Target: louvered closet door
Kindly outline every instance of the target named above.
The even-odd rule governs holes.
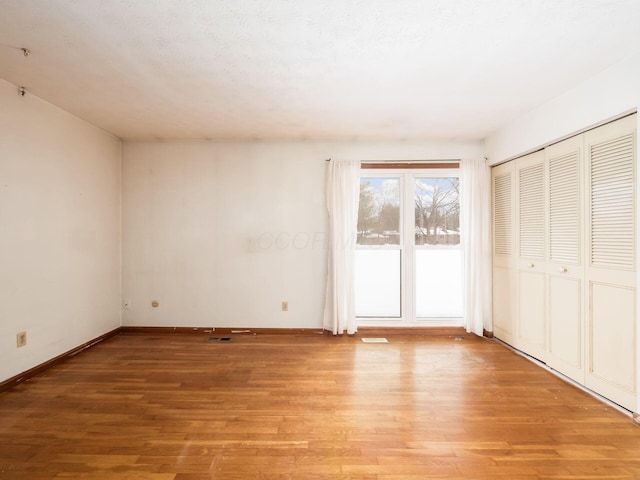
[[[492,168],[493,256],[493,328],[494,336],[508,343],[512,343],[515,337],[515,286],[514,281],[515,261],[515,162],[509,162]]]
[[[546,190],[545,153],[541,151],[516,160],[516,191],[517,203],[516,216],[518,232],[517,237],[517,260],[516,264],[517,308],[516,346],[534,357],[544,361],[546,356],[546,225]]]
[[[635,323],[636,311],[635,200],[635,161],[636,155],[635,138],[636,116],[634,115],[585,133],[585,149],[587,157],[588,194],[587,261],[586,277],[590,305],[586,345],[588,364],[585,383],[589,387],[627,408],[634,410],[636,405],[636,332]]]
[[[545,151],[548,174],[548,243],[547,284],[548,351],[547,362],[550,366],[579,382],[584,383],[584,320],[584,290],[583,244],[582,195],[583,135],[579,135],[549,147]]]

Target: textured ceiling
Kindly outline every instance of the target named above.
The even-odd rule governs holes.
[[[482,139],[502,125],[635,52],[640,45],[640,0],[142,0],[0,0],[0,77],[120,137],[129,138],[299,139],[304,138],[356,139]],[[32,55],[24,57],[20,47],[30,48]]]

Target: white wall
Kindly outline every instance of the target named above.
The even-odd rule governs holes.
[[[640,101],[640,55],[635,55],[586,80],[574,88],[535,109],[526,115],[514,121],[485,140],[485,152],[490,164],[494,165],[540,148],[625,114],[637,111]],[[636,340],[636,388],[638,396],[635,412],[640,412],[640,354]],[[637,309],[636,327],[637,331],[636,339],[640,339],[640,309]],[[637,220],[638,232],[636,238],[640,242],[640,220]],[[636,205],[640,205],[640,187],[637,193]],[[640,270],[637,284],[640,285]],[[635,251],[640,252],[639,244]]]
[[[118,327],[120,320],[120,141],[61,110],[28,93],[20,97],[15,86],[0,79],[0,274],[0,381],[7,379]],[[16,348],[16,333],[27,331],[27,346]]]
[[[326,269],[326,221],[325,186],[326,158],[354,158],[364,160],[452,159],[482,156],[480,143],[334,142],[269,142],[221,143],[202,141],[168,142],[142,142],[124,141],[123,149],[123,298],[131,304],[123,314],[123,325],[222,327],[321,328]],[[289,312],[281,312],[282,300],[289,301]],[[159,301],[159,308],[151,307],[152,300]]]
[[[490,136],[485,141],[485,154],[490,164],[494,165],[538,149],[587,129],[607,122],[624,114],[634,112],[640,103],[640,54],[617,64],[595,76],[585,80],[581,84],[544,104],[512,122]]]

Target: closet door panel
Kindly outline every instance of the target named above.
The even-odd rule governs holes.
[[[544,154],[540,152],[517,160],[518,194],[518,236],[518,250],[520,259],[526,259],[545,260],[545,187]]]
[[[516,264],[517,278],[517,309],[516,346],[536,358],[546,362],[546,224],[546,177],[544,152],[540,151],[520,158],[516,161],[517,199],[516,217],[517,221],[517,260]]]
[[[635,132],[636,120],[634,115],[606,125],[585,133],[585,151],[587,156],[588,180],[588,221],[587,226],[588,260],[586,275],[589,287],[589,325],[586,346],[589,357],[589,369],[586,375],[586,385],[624,407],[634,410],[636,406],[636,244],[635,166],[636,152]]]
[[[589,353],[590,361],[587,385],[604,396],[631,410],[635,407],[636,376],[635,367],[636,350],[635,334],[635,288],[626,287],[596,282],[590,284],[592,306],[589,325],[590,335]]]
[[[518,313],[518,335],[519,347],[527,353],[540,360],[544,361],[545,357],[544,353],[546,348],[545,315],[545,299],[546,279],[544,273],[524,270],[518,270],[518,286],[520,293],[518,301],[519,308]]]
[[[513,339],[514,322],[513,301],[515,294],[513,272],[513,267],[493,266],[493,320],[494,336],[510,344]]]
[[[496,337],[508,343],[512,343],[515,336],[515,263],[514,259],[515,251],[515,173],[514,162],[510,162],[492,168],[492,210],[493,216],[492,227],[493,243],[493,330]]]
[[[584,384],[584,305],[583,226],[583,178],[582,174],[584,135],[579,135],[544,149],[548,171],[548,209],[547,213],[549,225],[548,234],[548,327],[549,342],[548,365],[579,382]]]
[[[549,353],[548,365],[579,382],[584,384],[583,339],[583,280],[572,276],[550,275],[549,280]]]

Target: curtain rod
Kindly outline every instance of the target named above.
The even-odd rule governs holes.
[[[460,163],[461,159],[438,159],[436,160],[433,159],[429,160],[361,160],[361,163],[366,163],[370,164],[373,163],[380,164],[391,163],[395,164],[404,163]],[[326,158],[325,162],[331,161],[331,158]]]
[[[390,170],[401,169],[405,170],[414,169],[427,169],[431,170],[436,169],[460,169],[460,160],[438,160],[420,161],[416,160],[406,161],[408,160],[400,161],[368,161],[364,160],[360,162],[360,168],[364,170]]]

